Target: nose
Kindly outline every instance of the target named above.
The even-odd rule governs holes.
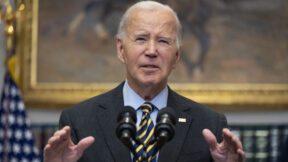
[[[146,51],[146,55],[152,57],[158,56],[157,55],[157,47],[155,41],[152,40],[147,43]]]

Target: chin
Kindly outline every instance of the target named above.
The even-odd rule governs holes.
[[[153,85],[157,84],[157,80],[153,79],[149,79],[145,78],[146,79],[142,79],[138,80],[138,83],[146,86]]]
[[[137,82],[134,82],[141,86],[155,86],[163,84],[166,81],[163,81],[163,78],[161,76],[157,75],[139,75],[135,77],[134,78],[133,80]]]
[[[162,82],[158,79],[153,78],[152,80],[152,78],[148,79],[146,77],[146,79],[141,81],[142,84],[146,86],[153,86],[161,84]]]

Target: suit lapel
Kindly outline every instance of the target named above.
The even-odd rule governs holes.
[[[187,133],[192,122],[193,122],[193,118],[188,114],[185,112],[189,110],[190,109],[186,106],[184,101],[183,103],[183,99],[179,97],[179,95],[169,89],[168,101],[167,106],[172,108],[175,110],[176,114],[176,118],[175,135],[173,139],[165,145],[163,147],[160,151],[158,159],[159,162],[173,161],[177,161],[178,158],[183,144],[186,138]]]
[[[131,157],[129,149],[118,139],[116,135],[116,131],[117,117],[120,112],[121,108],[125,107],[124,106],[123,101],[123,93],[122,95],[123,84],[122,84],[113,90],[107,95],[103,101],[99,106],[101,107],[98,112],[97,115],[98,121],[100,124],[103,131],[106,144],[107,144],[110,151],[113,156],[115,162],[116,161],[122,162],[125,161],[131,161]]]
[[[121,162],[125,161],[126,162],[131,161],[131,154],[129,150],[117,137],[115,132],[116,130],[117,116],[120,112],[121,108],[124,107],[122,90],[124,85],[122,84],[116,88],[109,93],[103,100],[103,101],[99,106],[99,110],[97,113],[97,119],[103,131],[103,135],[106,143],[113,157],[115,162]],[[190,109],[185,105],[185,101],[177,94],[169,89],[168,101],[167,106],[174,108],[176,113],[177,119],[175,130],[175,134],[174,138],[161,149],[159,155],[158,161],[160,162],[173,161],[177,161],[183,144],[190,126],[193,120],[193,119],[190,115],[185,112]],[[183,120],[179,122],[179,118],[185,119],[186,123]]]

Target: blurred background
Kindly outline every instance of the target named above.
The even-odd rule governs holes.
[[[214,83],[259,84],[263,83],[288,85],[288,0],[182,0],[178,1],[168,0],[163,3],[169,3],[177,12],[184,27],[184,47],[180,65],[170,78],[170,82]],[[39,0],[39,12],[37,81],[50,83],[65,82],[82,82],[86,83],[97,82],[115,82],[120,83],[125,78],[123,67],[117,59],[114,38],[120,17],[126,7],[134,1],[130,0],[110,0],[106,1],[96,0],[92,1],[86,0],[81,2],[74,0],[64,1]],[[269,109],[256,108],[236,109],[232,106],[224,109],[216,109],[226,115],[229,125],[242,141],[246,152],[247,162],[258,161],[274,162],[279,161],[280,153],[288,136],[288,107],[274,109],[272,104]],[[41,152],[48,139],[58,127],[57,125],[60,114],[64,107],[26,106],[27,121],[35,141],[35,145]],[[7,52],[6,39],[4,33],[5,23],[3,19],[0,25],[0,87],[4,89],[4,77],[7,69],[4,63]],[[14,1],[10,1],[13,7]],[[1,120],[5,119],[2,114]]]

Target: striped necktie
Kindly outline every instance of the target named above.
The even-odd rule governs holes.
[[[141,140],[142,142],[143,143],[139,145],[137,144],[133,145],[136,150],[137,156],[133,158],[133,162],[138,162],[142,161],[142,160],[141,156],[145,148],[144,147],[142,144],[143,144],[146,145],[147,161],[150,162],[156,162],[156,156],[151,157],[155,148],[155,143],[151,144],[152,145],[147,145],[150,141],[153,137],[154,139],[154,125],[152,120],[150,116],[150,114],[156,107],[152,104],[150,102],[146,102],[140,106],[140,108],[142,112],[142,116],[140,124],[137,130],[137,138]]]

